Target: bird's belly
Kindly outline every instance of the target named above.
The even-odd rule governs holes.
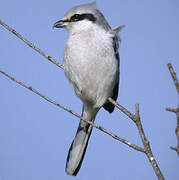
[[[96,107],[101,107],[105,103],[107,99],[111,94],[113,90],[115,84],[117,73],[118,66],[117,64],[117,60],[115,59],[114,50],[109,48],[98,48],[101,46],[93,44],[88,52],[88,47],[83,47],[76,45],[73,49],[67,47],[65,52],[64,61],[65,73],[72,85],[77,96],[85,103],[89,103]],[[86,42],[84,46],[90,46]]]
[[[111,92],[113,89],[115,83],[117,72],[117,64],[115,67],[115,61],[111,66],[108,64],[99,62],[99,61],[92,62],[87,60],[82,62],[75,59],[75,60],[70,58],[70,60],[67,59],[65,63],[64,62],[65,72],[66,76],[67,76],[71,83],[77,96],[85,103],[89,103],[94,105],[95,106],[99,107],[103,105],[111,94]]]

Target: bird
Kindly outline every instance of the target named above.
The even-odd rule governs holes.
[[[65,74],[72,86],[76,95],[80,98],[83,104],[82,113],[82,118],[89,121],[94,122],[96,116],[98,112],[102,107],[111,114],[115,107],[108,99],[110,97],[114,100],[116,100],[118,96],[119,76],[119,68],[120,60],[118,51],[119,43],[118,43],[120,39],[118,33],[124,26],[119,26],[116,28],[112,29],[103,15],[97,8],[96,2],[92,2],[85,4],[79,5],[72,8],[66,13],[62,19],[53,24],[53,28],[65,28],[68,33],[68,38],[66,44],[63,61]],[[88,123],[81,119],[74,139],[69,149],[66,164],[66,173],[72,176],[76,176],[81,166],[86,150],[93,127]]]

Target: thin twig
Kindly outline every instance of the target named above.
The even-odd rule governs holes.
[[[26,39],[21,35],[13,29],[6,24],[0,20],[0,24],[5,27],[5,28],[11,32],[24,42],[29,46],[39,53],[44,57],[49,60],[49,61],[53,63],[59,67],[63,69],[64,69],[63,65],[62,65],[59,63],[54,59],[50,56],[49,56],[41,50],[34,45],[29,41]]]
[[[177,109],[170,108],[166,108],[165,110],[170,112],[177,113]]]
[[[171,147],[169,148],[177,152],[179,151],[179,149],[178,149],[174,147]]]
[[[177,108],[176,116],[177,118],[177,126],[175,130],[175,132],[177,139],[177,152],[179,157],[179,108]]]
[[[175,132],[177,139],[177,146],[176,148],[172,147],[170,148],[173,150],[177,152],[177,153],[179,157],[179,106],[177,109],[167,108],[166,109],[167,111],[174,112],[176,115],[177,120],[177,124],[176,127]],[[175,72],[173,68],[171,63],[168,63],[167,65],[171,75],[177,91],[178,93],[178,97],[179,95],[179,83]]]
[[[82,118],[81,116],[71,110],[67,108],[62,105],[61,105],[48,97],[44,95],[35,89],[30,86],[27,85],[18,80],[4,72],[5,71],[0,70],[0,74],[1,73],[13,81],[24,87],[38,95],[47,101],[72,114],[81,119],[82,119],[94,127],[109,135],[115,139],[120,141],[121,142],[138,151],[143,152],[144,152],[144,149],[134,144],[133,144],[126,140],[117,136],[117,135],[109,131],[103,127],[95,124],[92,122]]]
[[[164,178],[160,169],[152,153],[151,147],[150,146],[150,142],[148,141],[144,131],[143,128],[140,118],[139,109],[139,104],[136,104],[136,125],[138,129],[139,133],[143,143],[145,151],[145,153],[147,156],[155,172],[155,173],[159,180],[164,180]]]
[[[173,68],[171,63],[168,63],[167,65],[171,75],[174,83],[177,90],[179,96],[179,83],[175,72]]]
[[[131,113],[125,108],[121,105],[119,104],[111,98],[108,98],[108,100],[120,110],[132,120],[135,122],[135,115],[134,115]]]

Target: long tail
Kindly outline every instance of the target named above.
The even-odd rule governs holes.
[[[86,151],[88,143],[92,130],[93,127],[87,123],[82,120],[81,119],[74,139],[70,147],[67,158],[66,165],[66,173],[69,175],[76,176],[80,168]],[[95,110],[95,114],[93,111],[92,115],[93,114],[92,117],[91,117],[91,113],[87,118],[89,120],[89,117],[91,118],[93,117],[94,119],[97,112]],[[83,107],[83,111],[82,116],[85,117],[84,109]],[[93,120],[91,119],[90,120]]]

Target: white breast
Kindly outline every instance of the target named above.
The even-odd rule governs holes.
[[[94,26],[84,31],[77,33],[72,33],[69,37],[66,47],[65,51],[64,60],[65,73],[68,78],[72,84],[76,94],[77,94],[84,103],[91,103],[96,107],[100,107],[104,104],[107,99],[111,94],[116,80],[117,72],[118,67],[114,52],[112,35],[109,33],[103,30],[99,27],[94,25]]]

